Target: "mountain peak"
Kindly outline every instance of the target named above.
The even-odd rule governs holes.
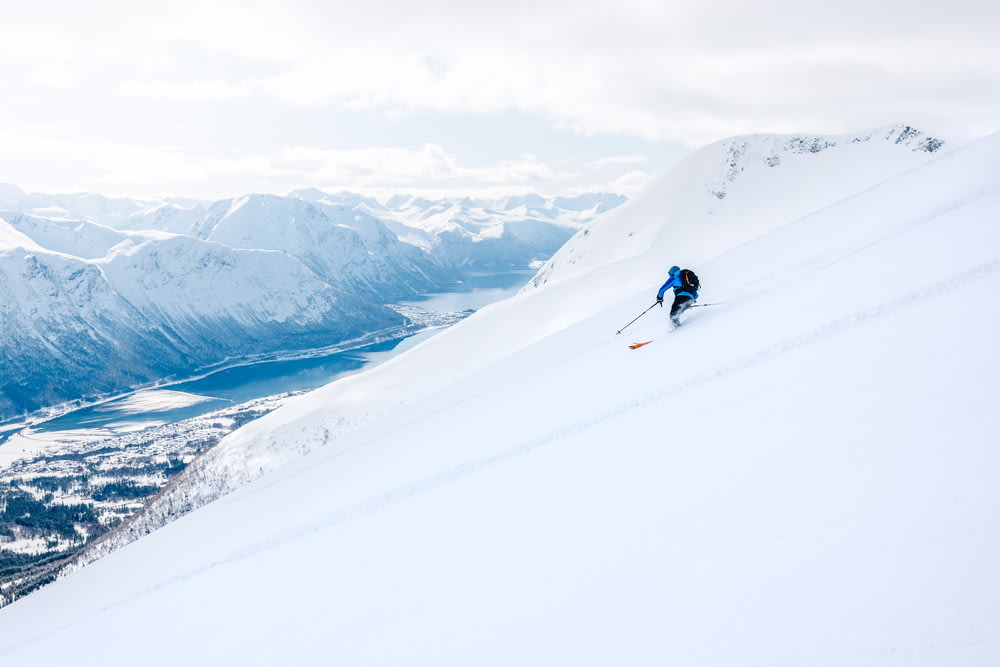
[[[799,135],[759,134],[735,137],[713,144],[725,152],[722,175],[711,190],[711,195],[720,200],[727,196],[731,184],[746,173],[764,168],[776,168],[787,162],[798,164],[800,160],[815,155],[823,154],[823,161],[843,164],[845,169],[868,169],[872,163],[894,169],[890,164],[898,164],[902,170],[927,160],[928,154],[938,151],[944,144],[943,140],[929,136],[911,126],[899,123],[874,131],[851,135]],[[863,151],[867,157],[861,158],[859,151]]]
[[[322,201],[328,197],[328,194],[316,188],[299,188],[289,193],[288,197],[299,199],[313,203]]]
[[[908,146],[914,151],[919,151],[931,153],[936,152],[944,146],[945,141],[941,139],[927,135],[923,131],[902,123],[896,123],[885,130],[882,134],[883,140],[894,144]]]
[[[20,188],[15,185],[6,183],[0,183],[0,205],[9,205],[17,202],[24,197],[26,193]]]

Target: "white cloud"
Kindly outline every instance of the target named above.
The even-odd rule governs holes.
[[[53,62],[40,65],[34,68],[29,78],[32,82],[41,85],[59,88],[68,88],[77,85],[80,79],[76,72],[65,63],[57,62]]]
[[[655,177],[655,176],[642,171],[631,171],[618,177],[601,189],[605,191],[629,194],[637,192],[645,188]]]
[[[82,140],[110,141],[109,155],[129,155],[129,149],[193,164],[192,174],[253,173],[255,188],[270,175],[310,174],[286,167],[293,155],[316,162],[323,178],[417,183],[420,177],[446,183],[464,179],[485,184],[569,183],[580,170],[612,168],[612,162],[555,168],[515,153],[486,167],[462,165],[445,151],[381,148],[354,151],[290,148],[281,160],[248,132],[240,145],[217,146],[213,125],[225,122],[235,103],[248,126],[261,108],[282,109],[288,120],[267,122],[266,135],[280,137],[281,123],[296,124],[304,111],[347,112],[390,120],[438,114],[520,114],[543,119],[554,129],[583,136],[612,135],[696,146],[721,137],[750,132],[849,132],[903,120],[958,139],[998,129],[1000,114],[1000,4],[989,0],[839,0],[769,0],[747,3],[724,0],[488,1],[484,0],[368,1],[283,0],[150,3],[104,0],[83,4],[68,1],[12,4],[0,25],[0,66],[6,67],[8,99],[34,100],[35,107],[8,104],[0,113],[0,126],[11,128],[38,122],[66,126],[82,151],[75,164],[94,163]],[[81,125],[80,108],[101,108],[115,114],[122,103],[181,104],[192,142],[173,153],[151,145],[136,147],[136,139]],[[37,97],[32,86],[72,90],[73,99]],[[153,179],[163,170],[139,164],[135,169]],[[481,137],[502,150],[504,137]],[[408,143],[438,144],[431,134]],[[387,143],[374,134],[366,142],[377,146]]]
[[[229,83],[224,81],[191,81],[177,82],[157,81],[133,82],[122,83],[120,87],[121,93],[128,97],[133,97],[168,100],[211,101],[229,100],[247,97],[252,93],[247,86]]]
[[[463,166],[456,157],[434,143],[419,148],[381,147],[345,150],[292,147],[273,152],[223,156],[180,150],[174,147],[133,145],[69,140],[23,130],[15,132],[0,132],[0,143],[5,149],[0,159],[0,170],[6,172],[28,159],[65,166],[72,173],[89,175],[54,187],[61,191],[94,191],[112,195],[125,195],[152,198],[179,195],[216,199],[240,195],[250,191],[281,194],[298,187],[317,187],[330,190],[344,189],[364,193],[419,192],[438,194],[474,194],[478,192],[522,193],[555,191],[571,181],[577,174],[558,172],[531,155],[486,166]],[[18,184],[29,190],[43,189],[29,176]]]
[[[675,11],[654,11],[650,5],[621,5],[614,13],[603,3],[593,14],[584,6],[565,14],[532,14],[526,29],[506,16],[490,15],[496,23],[486,32],[476,31],[479,22],[438,27],[415,21],[420,40],[397,34],[371,48],[364,42],[349,44],[357,66],[345,70],[339,53],[299,71],[302,85],[280,87],[284,99],[304,103],[330,103],[365,109],[491,112],[512,109],[538,114],[582,134],[609,132],[636,135],[650,140],[671,139],[696,144],[730,134],[757,131],[842,131],[906,119],[908,113],[926,112],[932,122],[997,118],[1000,101],[1000,48],[990,26],[1000,25],[1000,11],[990,3],[886,3],[874,8],[859,2],[836,3],[837,7],[783,2],[742,4],[711,2],[699,10],[688,4]],[[280,80],[296,80],[296,73],[284,73]],[[945,97],[949,108],[934,112]]]
[[[590,169],[599,169],[610,166],[632,165],[642,163],[649,159],[645,156],[639,155],[616,155],[603,157],[596,160],[589,161],[584,165]]]

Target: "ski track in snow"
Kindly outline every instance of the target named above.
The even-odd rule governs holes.
[[[216,569],[280,547],[318,532],[330,529],[383,510],[500,464],[520,457],[581,432],[616,419],[628,413],[775,359],[798,349],[850,330],[865,323],[885,317],[908,307],[949,294],[955,284],[966,284],[986,278],[1000,270],[1000,259],[995,259],[880,304],[834,320],[822,326],[788,339],[685,380],[673,383],[621,404],[591,419],[553,431],[494,454],[469,461],[363,501],[350,505],[237,550],[222,558],[189,570],[106,605],[85,616],[91,618]],[[4,655],[56,634],[76,624],[79,618],[9,647]]]

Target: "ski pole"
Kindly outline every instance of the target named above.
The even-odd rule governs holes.
[[[698,307],[704,307],[711,306],[722,305],[726,302],[715,302],[717,303],[697,304],[690,306],[691,308]]]
[[[620,329],[616,334],[619,334],[625,329],[645,314],[659,303],[659,301],[653,303],[650,307],[643,311],[642,313]]]

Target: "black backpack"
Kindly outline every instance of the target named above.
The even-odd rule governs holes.
[[[681,289],[678,291],[686,291],[697,292],[700,288],[700,282],[696,274],[692,271],[688,269],[683,269],[679,275],[681,282]]]

